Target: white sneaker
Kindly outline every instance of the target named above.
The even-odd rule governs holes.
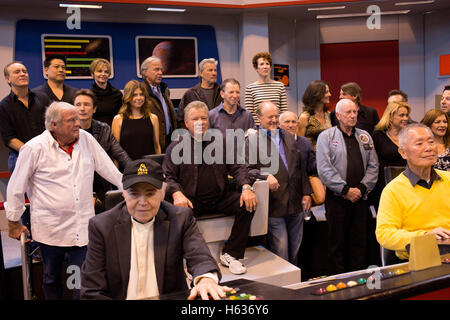
[[[225,253],[220,256],[220,261],[222,265],[229,267],[230,272],[234,274],[242,274],[246,272],[246,267],[242,266],[244,265],[236,259],[230,255],[226,253]]]

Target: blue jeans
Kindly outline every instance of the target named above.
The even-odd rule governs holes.
[[[270,251],[293,264],[297,266],[298,254],[303,235],[304,217],[304,212],[299,212],[301,213],[292,214],[282,217],[269,217],[268,234],[268,246]]]
[[[13,173],[17,160],[18,156],[16,153],[12,152],[9,153],[8,162],[8,169],[11,174]]]
[[[81,267],[85,259],[87,250],[87,246],[79,247],[75,246],[71,247],[66,247],[52,246],[40,243],[38,243],[41,253],[43,265],[43,286],[44,296],[46,300],[61,300],[63,292],[62,281],[61,275],[66,252],[68,256],[67,263],[68,266],[74,265],[78,266],[80,272],[77,276],[81,276]],[[76,288],[72,290],[72,300],[79,300],[80,294],[80,290]]]

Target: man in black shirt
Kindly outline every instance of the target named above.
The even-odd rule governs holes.
[[[4,69],[5,80],[11,88],[11,93],[0,102],[0,129],[3,142],[10,149],[10,153],[8,161],[8,169],[11,173],[14,169],[19,150],[27,141],[40,134],[45,130],[44,119],[45,111],[51,101],[45,96],[29,90],[29,76],[26,68],[22,63],[14,61],[6,65]]]
[[[205,149],[210,150],[212,142],[203,138],[209,127],[208,107],[202,101],[193,101],[185,108],[185,123],[189,133],[180,137],[178,141],[172,142],[167,149],[163,164],[163,168],[166,178],[167,186],[166,195],[172,199],[175,206],[188,207],[192,208],[195,216],[216,213],[221,213],[229,215],[235,215],[235,219],[230,236],[223,249],[220,260],[223,265],[228,266],[231,272],[237,274],[245,273],[246,269],[238,259],[243,259],[251,223],[257,203],[256,195],[254,194],[245,164],[240,165],[235,163],[228,164],[225,160],[226,152],[222,149],[222,157],[210,163]],[[231,189],[228,183],[228,174],[236,180],[237,186],[241,193]],[[215,152],[211,152],[211,158],[219,155]],[[180,150],[180,146],[188,146]],[[182,161],[178,161],[181,153]]]
[[[45,58],[44,63],[44,72],[48,79],[46,83],[40,86],[33,89],[33,91],[42,93],[48,97],[52,101],[61,101],[73,104],[74,95],[78,89],[63,83],[66,77],[66,60],[65,56],[61,55],[50,55]]]
[[[358,84],[354,82],[349,82],[341,86],[340,95],[340,99],[348,99],[352,101],[357,105],[358,109],[358,114],[357,119],[356,128],[362,129],[366,131],[371,135],[379,121],[379,117],[376,109],[367,106],[361,105],[361,97],[362,91]],[[336,110],[332,111],[330,116],[332,125],[334,126],[338,125],[339,121],[336,117]]]

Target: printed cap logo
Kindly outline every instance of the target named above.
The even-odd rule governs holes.
[[[146,175],[148,174],[148,170],[144,163],[141,163],[137,173],[139,175]]]

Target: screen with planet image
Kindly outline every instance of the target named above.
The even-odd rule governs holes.
[[[136,36],[137,58],[137,74],[140,78],[140,66],[145,59],[153,55],[159,57],[162,61],[164,77],[170,78],[171,77],[197,77],[197,39],[194,37],[164,37]]]
[[[111,66],[111,73],[110,78],[114,78],[114,72],[112,56],[112,42],[110,36],[84,35],[69,35],[47,34],[43,34],[41,38],[42,40],[42,51],[43,61],[47,56],[54,55],[64,55],[66,58],[66,79],[79,79],[92,78],[89,68],[92,61],[98,58],[102,58],[108,60]],[[46,78],[44,71],[44,78]]]

